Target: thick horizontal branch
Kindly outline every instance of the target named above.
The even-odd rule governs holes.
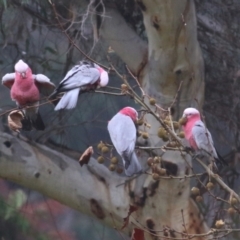
[[[5,133],[1,133],[0,138],[0,149],[1,153],[0,160],[0,177],[17,183],[23,186],[37,191],[70,207],[86,214],[97,218],[110,226],[120,229],[123,224],[123,218],[127,216],[130,200],[128,193],[124,185],[116,188],[117,184],[124,182],[124,178],[111,173],[107,168],[99,164],[93,159],[91,159],[89,165],[80,166],[77,160],[72,159],[60,153],[39,144],[32,145]],[[125,232],[130,229],[126,228]]]
[[[145,229],[149,228],[149,222],[154,223],[156,231],[161,230],[159,223],[165,225],[169,225],[170,219],[175,221],[174,225],[178,231],[183,231],[182,224],[182,209],[184,212],[184,218],[187,228],[192,225],[192,222],[197,220],[196,228],[201,220],[198,211],[192,209],[192,202],[186,201],[189,194],[189,179],[162,179],[159,181],[154,181],[151,175],[145,174],[131,180],[111,172],[104,166],[99,164],[92,158],[88,164],[81,167],[77,161],[49,148],[39,144],[31,144],[13,136],[5,133],[0,133],[0,177],[17,183],[25,187],[35,190],[87,215],[93,216],[110,226],[119,229],[123,226],[123,219],[127,216],[130,204],[137,206],[138,210],[131,215],[129,224],[123,231],[128,234],[134,226],[131,222],[140,224]],[[181,167],[178,171],[179,175],[185,174],[185,169]],[[191,231],[195,232],[195,227],[191,227]],[[146,235],[146,240],[152,238]],[[205,224],[200,227],[205,229]],[[168,192],[166,189],[172,189]]]

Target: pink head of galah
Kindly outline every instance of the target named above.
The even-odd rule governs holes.
[[[126,107],[122,109],[121,108],[120,113],[125,115],[131,117],[131,118],[134,122],[137,121],[138,117],[138,113],[134,108],[130,107]]]
[[[100,72],[100,80],[99,84],[101,87],[105,87],[108,83],[109,79],[108,74],[103,68],[100,67],[98,68]]]
[[[200,114],[198,110],[194,108],[186,108],[183,113],[183,118],[186,118],[188,121],[193,119],[198,120],[200,120]]]
[[[31,74],[31,70],[27,64],[22,60],[20,60],[15,64],[15,68],[14,66],[16,74],[20,75],[22,78],[26,78],[28,74]]]

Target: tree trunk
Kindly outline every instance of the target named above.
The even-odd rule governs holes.
[[[148,60],[143,68],[129,65],[130,69],[140,69],[141,72],[133,72],[139,76],[139,80],[146,94],[156,99],[158,104],[166,108],[172,104],[174,116],[177,119],[181,116],[184,109],[191,106],[201,108],[203,104],[204,96],[204,81],[203,76],[204,68],[202,56],[197,37],[196,15],[193,1],[168,1],[164,0],[156,2],[154,1],[138,1],[144,17],[144,24],[146,29],[148,40]],[[164,229],[164,226],[168,226],[180,232],[195,233],[206,232],[208,228],[199,216],[199,212],[196,206],[190,198],[190,179],[174,180],[162,179],[158,182],[154,182],[151,176],[144,175],[137,178],[134,188],[134,195],[133,202],[141,207],[140,214],[137,212],[139,227],[143,226],[151,230],[152,232]],[[187,173],[191,173],[189,168],[178,152],[169,151],[165,153],[161,151],[155,151],[155,153],[162,156],[165,163],[173,163],[170,168],[176,167],[176,176],[183,176]],[[165,144],[158,138],[157,133],[160,124],[153,116],[147,115],[146,120],[151,126],[149,134],[148,146],[161,146]],[[142,164],[144,165],[148,156],[141,153]],[[145,141],[140,139],[140,142],[144,145]],[[180,237],[177,233],[171,236]],[[185,222],[185,226],[183,228],[183,222]]]
[[[204,224],[197,207],[190,198],[189,192],[190,184],[189,178],[179,179],[171,179],[163,178],[159,181],[154,181],[150,175],[144,174],[130,181],[125,182],[127,178],[118,176],[108,171],[107,167],[97,164],[93,158],[88,165],[81,168],[75,160],[39,144],[33,145],[13,136],[2,133],[0,137],[1,150],[0,163],[0,176],[4,178],[40,192],[56,200],[84,213],[94,216],[108,225],[121,229],[124,223],[123,218],[127,216],[130,205],[135,205],[139,208],[131,214],[129,224],[122,231],[129,233],[136,227],[145,230],[145,239],[160,239],[164,237],[182,237],[181,233],[195,234],[207,232],[208,227]],[[138,1],[138,3],[142,11],[148,39],[148,44],[143,41],[123,20],[121,16],[117,11],[106,7],[106,17],[103,22],[100,33],[101,38],[106,41],[127,64],[134,74],[138,76],[141,84],[146,94],[156,99],[158,104],[165,108],[170,107],[177,93],[176,100],[173,105],[175,119],[180,117],[184,108],[191,106],[202,107],[204,97],[203,64],[201,53],[197,39],[197,34],[195,10],[193,0],[176,1],[172,0],[160,0],[156,1],[148,0]],[[179,177],[190,173],[190,169],[177,151],[168,151],[164,154],[160,150],[154,153],[163,156],[166,166],[172,174]],[[147,121],[150,125],[148,146],[162,146],[163,142],[157,137],[157,131],[160,125],[152,116],[147,115]],[[148,157],[147,153],[141,152],[141,161],[144,166]],[[196,239],[207,239],[200,236]]]

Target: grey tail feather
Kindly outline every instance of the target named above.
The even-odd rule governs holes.
[[[37,130],[43,131],[45,129],[45,125],[43,121],[39,112],[38,112],[36,116],[36,118],[32,119],[30,117],[26,117],[21,121],[22,125],[22,130],[27,131],[31,131],[33,127]]]
[[[123,155],[123,159],[125,162],[125,173],[127,176],[131,176],[142,171],[142,169],[141,164],[140,164],[135,152],[133,152],[129,160],[129,155],[128,157]]]
[[[76,107],[78,99],[78,95],[79,95],[80,88],[75,88],[77,89],[74,89],[65,93],[64,94],[61,99],[58,103],[56,107],[55,106],[55,111],[57,111],[61,109],[71,109]]]
[[[21,120],[22,126],[22,130],[25,131],[31,131],[32,129],[32,124],[30,119],[29,118],[25,118]]]
[[[228,166],[228,162],[221,156],[217,150],[216,151],[218,158],[216,159],[219,163],[220,161],[221,166],[222,165]]]
[[[38,111],[36,119],[32,120],[32,123],[33,127],[37,130],[43,131],[45,129],[45,125],[39,112]]]
[[[216,172],[220,172],[219,171],[218,167],[215,161],[215,159],[211,162],[213,162],[213,169],[212,170]]]

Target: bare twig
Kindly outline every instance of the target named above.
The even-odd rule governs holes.
[[[44,102],[37,105],[31,106],[27,105],[23,106],[20,108],[16,107],[6,111],[0,114],[0,117],[6,114],[12,112],[10,111],[19,110],[34,108],[44,105],[51,103],[56,100],[60,98],[55,98],[57,99],[48,100]],[[45,97],[40,100],[43,100],[48,99]]]
[[[159,176],[160,179],[181,179],[179,180],[190,178],[195,178],[197,176],[201,176],[207,173],[205,172],[201,173],[198,173],[197,175],[197,173],[189,175],[180,176],[178,177],[170,175],[171,176]],[[152,173],[145,172],[147,173],[145,174],[152,175]]]
[[[154,230],[155,233],[151,232],[148,228],[144,226],[136,219],[132,216],[131,216],[139,225],[135,224],[137,223],[132,222],[132,224],[146,232],[161,239],[178,240],[185,240],[197,238],[211,236],[212,234],[215,238],[216,234],[226,233],[224,235],[220,236],[218,236],[218,239],[228,235],[234,232],[240,232],[240,229],[217,229],[213,228],[208,231],[208,232],[200,234],[190,234],[175,230],[174,228],[174,231],[174,232],[179,233],[177,234],[184,236],[182,237],[169,237],[164,235],[156,234],[157,233],[163,233],[165,229],[170,231],[173,230],[165,226],[163,230]],[[215,239],[214,237],[213,239]]]
[[[116,70],[112,64],[110,64],[112,68],[117,74],[124,82],[128,87],[130,91],[128,91],[128,94],[132,96],[136,102],[137,102],[146,110],[152,115],[155,117],[155,118],[163,127],[178,144],[179,146],[179,148],[178,148],[181,153],[182,151],[180,148],[181,147],[185,148],[181,141],[177,136],[164,122],[161,118],[157,116],[155,112],[145,103],[144,103],[134,90],[131,87],[125,77],[124,77]],[[201,164],[211,177],[215,179],[222,188],[229,192],[230,195],[232,193],[240,203],[240,198],[236,192],[235,192],[224,183],[219,177],[219,176],[213,173],[206,164],[203,163],[200,159],[196,158],[197,161]],[[222,201],[229,202],[223,199],[219,199],[219,198],[215,196],[209,191],[210,195],[212,195],[215,199],[220,200],[224,200]],[[184,156],[183,158],[192,171],[193,171],[192,167],[189,164],[187,160],[186,160]],[[192,158],[193,157],[193,153],[189,152],[189,154]],[[202,184],[200,180],[197,176],[198,181],[205,187],[203,183]]]
[[[78,47],[67,33],[64,28],[59,18],[59,14],[58,14],[54,3],[50,0],[48,0],[50,4],[51,5],[56,19],[58,23],[59,27],[64,34],[68,39],[71,44],[85,57],[91,61],[95,63],[103,68],[107,69],[105,70],[110,70],[109,68],[104,65],[99,63],[87,55],[83,50]]]
[[[190,239],[189,235],[188,234],[185,222],[183,213],[183,209],[181,209],[182,218],[183,224],[183,226],[187,235],[188,239]]]
[[[111,216],[114,227],[113,227],[118,233],[123,240],[125,240],[124,236],[122,234],[117,228],[113,217],[111,213],[110,212],[110,216]]]
[[[131,76],[132,76],[133,80],[134,78],[138,86],[142,93],[142,97],[144,100],[145,95],[146,95],[144,91],[140,85],[139,81],[138,80],[133,74],[130,70],[126,64],[126,68],[128,72]]]
[[[213,178],[219,185],[233,196],[240,202],[240,198],[238,194],[225,184],[221,178],[220,179],[219,175],[213,173],[200,159],[196,158],[196,159],[207,172],[211,178]]]
[[[183,81],[181,81],[179,85],[178,89],[175,95],[174,99],[169,108],[171,109],[175,103],[176,101],[182,86]]]
[[[95,93],[98,93],[110,95],[121,96],[125,96],[125,94],[123,93],[115,93],[103,91],[97,90],[96,89]]]

